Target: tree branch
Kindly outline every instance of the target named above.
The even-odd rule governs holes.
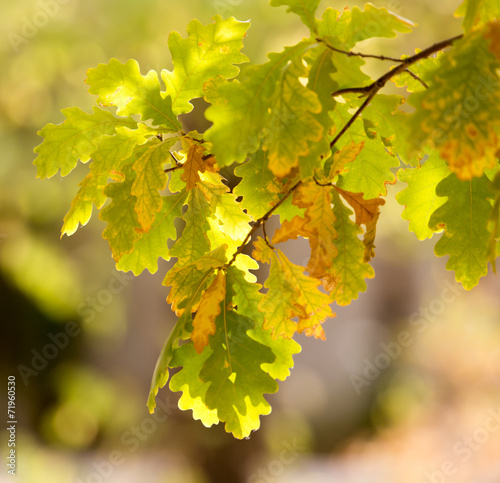
[[[242,253],[244,248],[248,242],[251,238],[253,234],[260,226],[264,224],[279,206],[303,183],[300,179],[298,182],[294,184],[274,206],[260,218],[255,221],[252,227],[246,236],[242,243],[234,253],[229,261],[225,264],[223,268],[226,268],[233,264],[237,256]],[[265,235],[266,241],[267,243],[267,235]],[[271,248],[273,246],[269,245]]]
[[[331,94],[334,97],[342,93],[353,92],[361,93],[367,95],[366,99],[341,130],[330,143],[330,147],[333,148],[335,144],[348,129],[367,106],[371,100],[386,83],[395,76],[408,69],[409,66],[443,49],[452,45],[456,40],[460,39],[464,35],[459,35],[452,38],[444,40],[434,44],[418,53],[406,58],[399,60],[399,65],[381,76],[370,85],[363,87],[343,89],[337,91]]]

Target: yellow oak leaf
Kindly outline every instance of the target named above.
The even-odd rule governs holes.
[[[335,219],[331,204],[331,186],[321,186],[313,182],[299,186],[294,197],[294,204],[302,208],[306,208],[305,217],[306,221],[303,226],[308,235],[311,251],[311,255],[306,269],[311,277],[321,278],[326,274],[326,270],[331,266],[338,252],[334,242],[337,235],[334,227]]]
[[[252,257],[256,260],[260,261],[264,263],[269,263],[272,255],[272,251],[271,247],[267,244],[263,238],[258,237],[254,244],[255,249],[252,254]]]
[[[226,281],[224,271],[219,271],[215,278],[207,290],[203,293],[199,307],[193,321],[193,331],[191,334],[191,339],[196,352],[201,353],[205,347],[209,344],[209,335],[214,335],[216,330],[215,319],[221,313],[220,302],[224,299],[226,292]]]
[[[274,339],[279,337],[290,338],[297,332],[323,339],[325,338],[324,332],[321,326],[325,319],[334,316],[329,305],[331,301],[328,295],[319,290],[320,281],[303,273],[303,268],[290,262],[286,256],[278,249],[271,249],[262,238],[258,238],[255,244],[254,258],[270,264],[270,271],[269,276],[264,285],[268,290],[259,303],[259,309],[264,315],[263,329],[270,330]],[[296,316],[299,320],[298,324],[293,320]]]

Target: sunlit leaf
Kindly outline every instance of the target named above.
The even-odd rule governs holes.
[[[210,78],[214,78],[219,75],[228,78],[235,77],[239,72],[239,68],[235,64],[247,62],[248,58],[240,52],[243,45],[242,40],[250,26],[249,22],[239,22],[233,18],[223,19],[218,15],[214,17],[213,22],[205,26],[195,19],[190,22],[187,27],[188,36],[185,40],[178,32],[172,32],[169,37],[168,44],[172,57],[174,68],[172,72],[165,70],[161,71],[161,76],[167,87],[167,94],[172,98],[173,110],[176,115],[189,112],[194,108],[189,101],[195,98],[203,97],[203,86]]]
[[[95,68],[88,70],[86,82],[90,85],[89,92],[98,96],[98,104],[105,106],[117,106],[117,115],[124,116],[138,114],[142,120],[152,120],[154,124],[172,132],[181,131],[181,125],[172,111],[172,100],[169,96],[165,97],[161,94],[158,76],[155,71],[151,71],[145,76],[141,75],[139,65],[136,60],[130,59],[124,64],[115,59],[111,59],[108,64],[100,64]]]

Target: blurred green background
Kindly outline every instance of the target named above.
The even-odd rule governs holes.
[[[402,208],[390,200],[383,209],[374,264],[377,275],[353,306],[336,310],[338,316],[325,324],[327,342],[300,339],[304,351],[296,357],[296,368],[277,394],[268,397],[274,412],[261,420],[261,429],[248,440],[236,441],[220,427],[208,429],[175,407],[178,396],[164,388],[159,394],[162,410],[152,417],[145,408],[150,379],[158,353],[174,322],[161,281],[170,264],[163,262],[157,274],[134,277],[116,272],[106,241],[101,238],[103,224],[96,218],[70,238],[59,239],[61,223],[87,167],[81,166],[65,179],[36,180],[33,148],[42,141],[35,133],[48,122],[61,123],[60,108],[78,106],[88,111],[95,100],[86,92],[86,70],[114,57],[122,61],[137,58],[143,72],[172,67],[167,45],[168,32],[176,30],[185,35],[185,26],[194,17],[206,24],[215,13],[253,22],[243,49],[253,62],[264,62],[266,54],[298,41],[307,32],[295,16],[285,14],[285,8],[271,8],[267,1],[232,0],[136,1],[21,0],[2,3],[0,57],[0,186],[0,312],[6,336],[1,338],[2,378],[17,376],[18,480],[24,483],[173,482],[409,482],[442,481],[490,483],[500,481],[498,454],[500,432],[486,422],[490,413],[500,415],[500,284],[494,276],[485,277],[476,291],[466,294],[444,269],[445,261],[432,256],[433,242],[418,242],[400,216]],[[408,53],[460,32],[460,20],[452,18],[459,1],[373,1],[419,24],[414,33],[390,40],[364,42],[361,50],[393,56]],[[307,248],[298,242],[288,245],[287,253],[299,264],[305,260]],[[329,5],[340,10],[357,2],[323,1],[319,13]],[[376,368],[373,379],[357,383],[371,363]],[[407,346],[389,345],[408,330]],[[378,75],[382,66],[369,62],[367,72]],[[11,476],[2,468],[1,483]],[[392,186],[390,196],[402,187]]]

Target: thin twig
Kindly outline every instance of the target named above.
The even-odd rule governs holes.
[[[172,152],[170,150],[169,153],[171,157],[176,165],[180,163],[179,162]]]
[[[168,168],[164,169],[164,172],[167,173],[178,169],[182,167],[183,165],[179,163],[179,162],[172,152],[169,149],[169,153],[171,157],[174,162],[175,166]]]
[[[426,89],[428,89],[429,86],[417,75],[408,69],[405,69],[404,72],[407,72],[410,76],[416,80]]]
[[[273,245],[271,244],[266,232],[266,223],[265,220],[262,224],[263,233],[264,237],[264,239],[266,243],[269,247],[269,248],[274,249]]]
[[[244,248],[248,242],[251,238],[253,234],[260,226],[264,224],[278,207],[303,183],[300,179],[298,182],[294,184],[274,206],[260,218],[256,220],[240,246],[238,248],[233,254],[230,260],[225,265],[223,268],[226,268],[233,264],[237,256],[243,252]],[[268,237],[265,235],[266,239]],[[273,248],[270,244],[269,246]]]
[[[401,62],[404,60],[386,56],[382,55],[366,54],[359,52],[346,51],[332,46],[324,39],[318,37],[316,40],[317,41],[324,44],[328,48],[333,51],[346,55],[349,57],[355,56],[363,58],[373,58],[379,60],[386,61]]]
[[[373,89],[368,95],[366,99],[358,109],[351,117],[341,130],[330,143],[330,147],[332,150],[336,143],[341,137],[351,126],[364,109],[365,109],[372,99],[375,96],[379,89]]]
[[[174,171],[183,167],[183,165],[181,164],[177,164],[176,166],[164,169],[164,173],[166,173]]]
[[[368,86],[357,88],[353,88],[348,92],[359,92],[367,95],[367,98],[352,116],[346,124],[330,143],[330,147],[333,148],[335,144],[348,129],[367,106],[371,100],[386,83],[395,76],[408,69],[409,66],[453,44],[453,42],[463,37],[462,34],[457,36],[438,42],[412,56],[402,59],[399,65],[384,74]],[[332,92],[333,97],[338,96],[341,91]]]

